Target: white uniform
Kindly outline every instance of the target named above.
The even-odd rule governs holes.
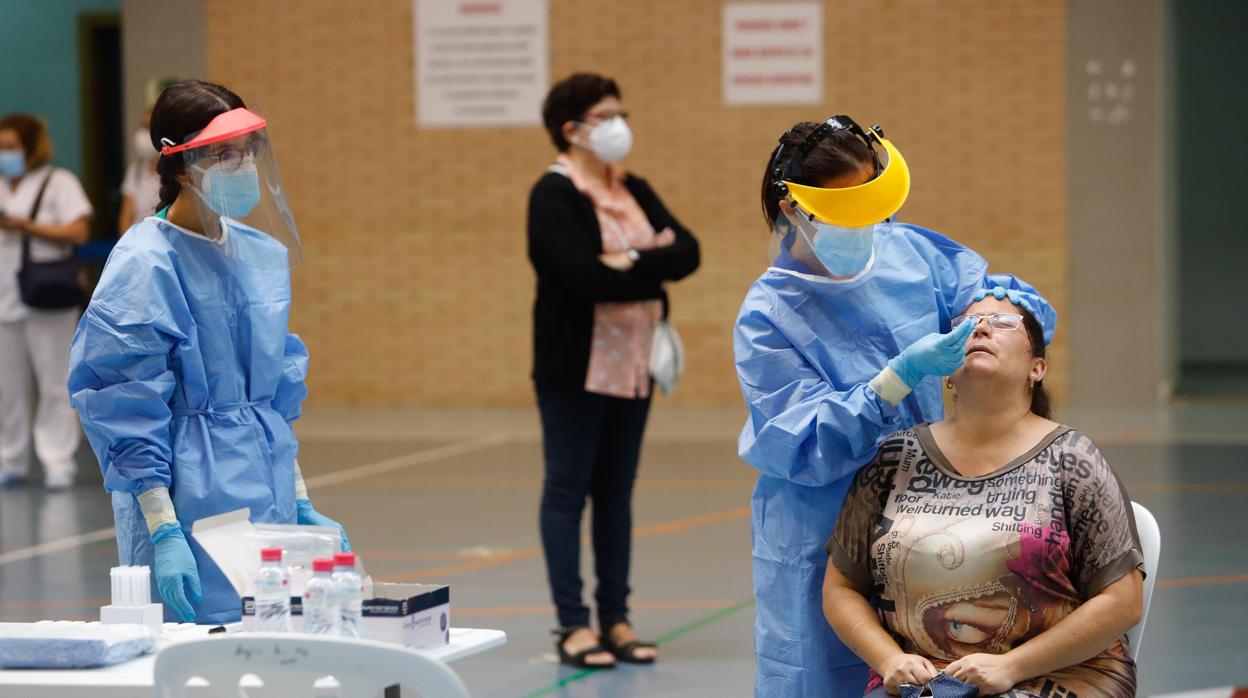
[[[22,303],[16,277],[21,265],[22,235],[0,227],[0,475],[24,476],[29,466],[31,436],[32,368],[37,382],[39,399],[33,428],[35,453],[44,467],[46,477],[72,478],[75,470],[74,456],[81,434],[77,418],[69,403],[67,389],[68,353],[80,310],[36,311]],[[0,179],[0,210],[10,217],[28,218],[44,179],[50,177],[36,220],[37,224],[67,225],[94,212],[78,179],[69,171],[46,165],[25,175],[14,190],[9,180]],[[34,261],[50,261],[64,258],[69,248],[35,238],[30,249]]]

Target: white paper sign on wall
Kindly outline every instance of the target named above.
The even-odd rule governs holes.
[[[414,0],[417,124],[421,127],[510,126],[541,124],[541,103],[548,88],[549,56],[547,0]]]
[[[724,102],[729,105],[776,105],[821,103],[823,99],[823,38],[822,3],[817,1],[795,1],[791,2],[730,2],[723,6],[722,58]]]

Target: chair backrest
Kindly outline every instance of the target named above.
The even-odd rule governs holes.
[[[1149,510],[1138,503],[1132,502],[1136,527],[1140,540],[1144,563],[1143,609],[1139,623],[1127,632],[1129,654],[1133,660],[1137,659],[1156,579],[1161,543],[1161,534],[1156,520]]]
[[[372,641],[300,634],[249,633],[205,638],[171,645],[158,653],[155,663],[156,695],[160,698],[182,698],[187,680],[198,676],[211,684],[211,694],[219,698],[238,698],[240,681],[245,675],[254,675],[264,682],[263,695],[267,698],[306,698],[325,695],[325,689],[312,687],[318,678],[331,675],[339,685],[339,696],[355,698],[379,695],[387,686],[402,685],[403,695],[422,695],[428,698],[466,698],[470,695],[461,680],[445,663],[404,647]]]

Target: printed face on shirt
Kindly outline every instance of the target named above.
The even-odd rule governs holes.
[[[939,668],[971,653],[1006,653],[1058,624],[1112,580],[1140,564],[1138,542],[1129,523],[1130,502],[1092,441],[1078,432],[1056,429],[1028,452],[985,476],[970,478],[959,475],[923,427],[904,431],[884,442],[875,461],[860,471],[847,495],[830,548],[832,563],[850,576],[868,570],[870,587],[859,586],[864,595],[875,595],[880,619],[905,652],[925,656]],[[1092,695],[1125,698],[1135,695],[1134,670],[1123,643],[1117,641],[1096,656],[1057,675],[1034,676],[1015,687],[1020,696]]]
[[[1004,563],[1014,545],[1010,535],[992,536],[994,540],[986,545],[973,521],[944,521],[936,527],[928,528],[927,522],[914,517],[901,516],[897,519],[899,576],[892,581],[892,588],[901,591],[895,598],[896,610],[912,630],[922,649],[933,656],[951,658],[977,652],[1000,652],[1009,640],[1006,636],[1014,626],[1020,609],[1017,596],[1011,593],[1012,583]],[[998,555],[983,555],[984,548],[999,550]]]
[[[922,617],[928,633],[938,645],[954,656],[964,656],[969,654],[991,652],[1000,648],[993,641],[1017,612],[1016,605],[1010,595],[1004,590],[971,600],[954,602],[932,607]]]

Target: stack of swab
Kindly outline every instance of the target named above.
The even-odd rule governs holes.
[[[161,632],[163,619],[163,606],[158,603],[151,603],[150,578],[150,569],[146,566],[122,566],[111,568],[110,573],[111,604],[101,607],[100,620],[104,624],[127,623],[146,625],[157,633]]]
[[[123,607],[143,606],[150,603],[149,568],[145,566],[121,566],[110,569],[111,597],[112,605]]]

